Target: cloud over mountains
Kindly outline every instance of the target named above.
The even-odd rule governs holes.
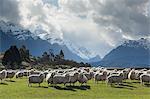
[[[35,31],[36,29],[40,30],[44,33],[46,33],[53,37],[54,37],[70,41],[71,42],[78,46],[88,47],[92,51],[103,56],[109,51],[116,46],[121,42],[127,39],[137,39],[141,37],[148,37],[150,32],[149,28],[150,26],[150,0],[0,0],[0,18],[4,20],[12,21],[20,24],[25,27],[30,29],[31,31]]]

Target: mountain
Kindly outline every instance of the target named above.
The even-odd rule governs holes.
[[[43,38],[43,40],[41,35],[41,37],[38,35],[33,33],[28,30],[23,28],[23,27],[17,25],[9,22],[0,21],[0,52],[4,52],[5,51],[12,45],[17,45],[19,47],[23,45],[24,45],[29,49],[31,54],[34,56],[40,56],[42,55],[44,51],[49,51],[50,49],[56,54],[58,54],[61,49],[64,51],[65,57],[67,59],[74,60],[78,62],[84,61],[82,62],[88,61],[86,60],[75,53],[74,53],[59,39],[50,38],[48,34],[46,36],[44,33]]]
[[[46,40],[50,43],[52,44],[56,43],[63,46],[64,45],[72,52],[77,55],[84,59],[84,60],[89,61],[90,59],[95,57],[96,56],[95,53],[92,52],[88,49],[84,47],[80,46],[78,46],[74,44],[67,40],[64,40],[63,37],[58,37],[60,38],[56,37],[52,37],[54,36],[50,34],[52,33],[48,33],[44,30],[43,29],[40,25],[38,25],[32,29],[33,33],[39,37],[44,40]],[[56,32],[55,30],[52,31]],[[60,31],[56,31],[58,32]]]
[[[92,63],[92,65],[96,65],[96,66],[100,65],[102,66],[119,67],[146,67],[150,66],[150,41],[147,39],[142,38],[139,40],[132,40],[126,41],[121,45],[109,52],[101,61]]]
[[[88,60],[88,63],[94,63],[100,61],[101,61],[101,57],[98,55],[96,55],[96,56]]]

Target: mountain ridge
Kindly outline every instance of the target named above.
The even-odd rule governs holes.
[[[22,27],[9,22],[0,21],[0,36],[1,46],[0,51],[3,52],[7,49],[12,45],[16,44],[19,47],[23,45],[26,45],[27,47],[31,52],[32,55],[33,53],[33,56],[40,56],[42,55],[44,51],[49,51],[49,49],[52,49],[56,55],[57,54],[58,54],[61,49],[63,50],[65,54],[65,58],[67,59],[74,60],[78,62],[84,62],[88,60],[86,60],[81,57],[77,55],[68,49],[68,47],[64,44],[60,44],[58,43],[59,39],[58,41],[54,41],[56,40],[51,38],[52,41],[53,39],[53,42],[51,42],[46,39],[42,39],[38,36],[33,33],[32,33],[27,29],[25,29]]]
[[[140,66],[145,67],[143,66],[148,67],[150,66],[150,46],[149,46],[150,44],[149,39],[146,39],[142,38],[138,40],[132,40],[126,41],[122,44],[109,52],[102,60],[98,62],[92,63],[90,64],[97,66],[99,65],[104,66],[121,67],[142,67]]]

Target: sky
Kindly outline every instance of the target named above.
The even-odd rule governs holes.
[[[0,20],[10,21],[21,25],[26,28],[30,29],[33,32],[38,29],[43,33],[47,33],[54,38],[59,38],[63,40],[66,40],[74,44],[75,46],[84,47],[96,54],[98,54],[102,57],[108,53],[111,50],[122,43],[123,41],[127,40],[131,40],[138,39],[142,37],[150,38],[150,0],[0,0]]]

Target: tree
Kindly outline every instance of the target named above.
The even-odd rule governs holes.
[[[46,52],[44,52],[41,58],[41,62],[44,63],[49,63],[50,59],[49,57],[50,57],[48,53]]]
[[[54,58],[55,56],[52,49],[49,49],[49,55],[50,61],[54,61]]]
[[[58,61],[64,60],[64,54],[62,50],[61,50],[59,54],[55,56],[55,59],[53,60]]]
[[[59,55],[60,57],[60,59],[64,59],[64,54],[62,50],[61,50]]]
[[[27,50],[24,44],[19,50],[22,61],[30,62],[30,60],[29,56],[30,56],[28,48]]]
[[[18,48],[15,46],[11,46],[4,54],[4,56],[2,60],[2,64],[4,65],[6,69],[16,69],[21,68],[21,62],[22,62],[20,54]]]

